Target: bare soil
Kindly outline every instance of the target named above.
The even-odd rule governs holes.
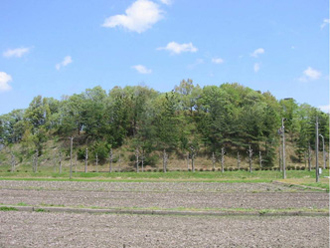
[[[41,205],[98,207],[107,208],[153,208],[164,209],[183,208],[206,209],[276,209],[301,208],[319,209],[329,208],[329,195],[324,192],[315,192],[291,188],[286,186],[269,183],[150,183],[102,182],[104,183],[85,182],[13,181],[0,181],[1,204],[25,204],[35,206]]]
[[[329,247],[329,217],[285,216],[280,217],[234,216],[219,217],[209,216],[185,216],[173,215],[165,216],[143,215],[68,213],[32,212],[0,211],[0,247]],[[317,192],[269,183],[168,183],[84,182],[28,181],[0,181],[0,203],[8,205],[24,204],[36,206],[49,205],[75,206],[113,208],[153,208],[168,209],[173,208],[218,209],[299,209],[303,208],[314,209],[329,208],[329,194],[324,192]]]
[[[60,213],[11,212],[0,212],[0,247],[112,247],[273,247],[314,247],[320,248],[329,246],[329,217],[213,217],[205,216],[195,217],[187,216],[109,215],[76,214]]]

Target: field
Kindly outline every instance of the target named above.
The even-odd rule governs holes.
[[[99,174],[87,173],[88,177],[82,177],[85,173],[74,173],[73,179],[53,174],[47,177],[39,174],[38,178],[31,175],[16,173],[6,174],[1,177],[0,184],[1,199],[0,204],[0,247],[329,247],[329,208],[328,179],[323,176],[320,183],[316,184],[313,172],[303,171],[288,171],[288,179],[282,181],[280,172],[272,171],[246,172],[237,171],[223,173],[217,172],[198,172],[194,173],[180,172],[159,173],[155,172],[135,173],[113,173]]]

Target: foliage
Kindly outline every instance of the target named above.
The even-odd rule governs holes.
[[[270,92],[262,93],[236,83],[226,83],[219,86],[195,86],[191,78],[180,82],[171,92],[161,93],[144,86],[113,87],[108,93],[99,86],[86,90],[80,94],[65,96],[60,100],[38,96],[33,99],[27,109],[14,110],[9,113],[0,116],[0,143],[6,145],[20,143],[25,155],[31,156],[37,148],[41,157],[43,144],[57,136],[59,140],[68,140],[68,137],[74,137],[75,143],[79,148],[75,151],[80,159],[84,159],[86,146],[90,151],[89,159],[94,161],[97,153],[100,164],[108,160],[110,148],[119,148],[127,145],[134,152],[137,148],[145,158],[145,164],[154,165],[158,159],[154,152],[161,152],[165,149],[169,152],[175,152],[184,156],[193,149],[196,152],[202,151],[208,156],[224,147],[228,156],[236,156],[237,150],[244,153],[250,144],[256,155],[261,150],[263,157],[263,165],[268,166],[274,165],[280,137],[277,130],[281,127],[281,119],[285,118],[285,131],[289,140],[295,145],[297,158],[302,161],[309,144],[315,150],[315,120],[319,119],[319,131],[324,137],[325,144],[329,144],[329,115],[307,104],[297,104],[294,99],[283,99],[278,101]]]

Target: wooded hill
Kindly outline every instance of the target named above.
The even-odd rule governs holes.
[[[110,149],[118,149],[125,147],[133,162],[137,149],[143,158],[145,165],[153,166],[158,163],[159,157],[154,155],[165,151],[182,159],[186,159],[187,153],[194,151],[195,156],[206,156],[211,160],[213,153],[218,157],[224,147],[227,157],[236,157],[238,151],[244,156],[250,145],[255,157],[261,152],[263,159],[263,165],[269,167],[279,164],[275,160],[280,143],[279,131],[282,118],[286,118],[285,123],[285,131],[287,140],[293,144],[294,152],[290,159],[295,159],[299,162],[303,162],[307,150],[310,145],[313,150],[315,146],[315,129],[316,117],[319,121],[319,132],[324,136],[325,144],[329,144],[329,115],[307,104],[299,104],[293,99],[284,99],[278,100],[269,92],[256,91],[236,83],[226,83],[219,86],[206,86],[202,88],[189,80],[183,80],[170,92],[162,93],[145,86],[137,86],[115,87],[108,92],[99,86],[71,96],[63,96],[61,100],[39,96],[35,97],[27,109],[19,109],[0,116],[0,142],[7,148],[19,143],[20,151],[20,160],[29,159],[38,149],[38,156],[42,154],[47,141],[52,140],[59,143],[59,147],[68,154],[68,137],[74,137],[74,151],[82,161],[85,157],[85,147],[90,150],[90,159],[94,159],[96,154],[101,163],[106,161],[109,156]]]

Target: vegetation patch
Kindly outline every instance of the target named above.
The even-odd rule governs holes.
[[[0,206],[0,211],[18,211],[18,209],[14,207]]]

